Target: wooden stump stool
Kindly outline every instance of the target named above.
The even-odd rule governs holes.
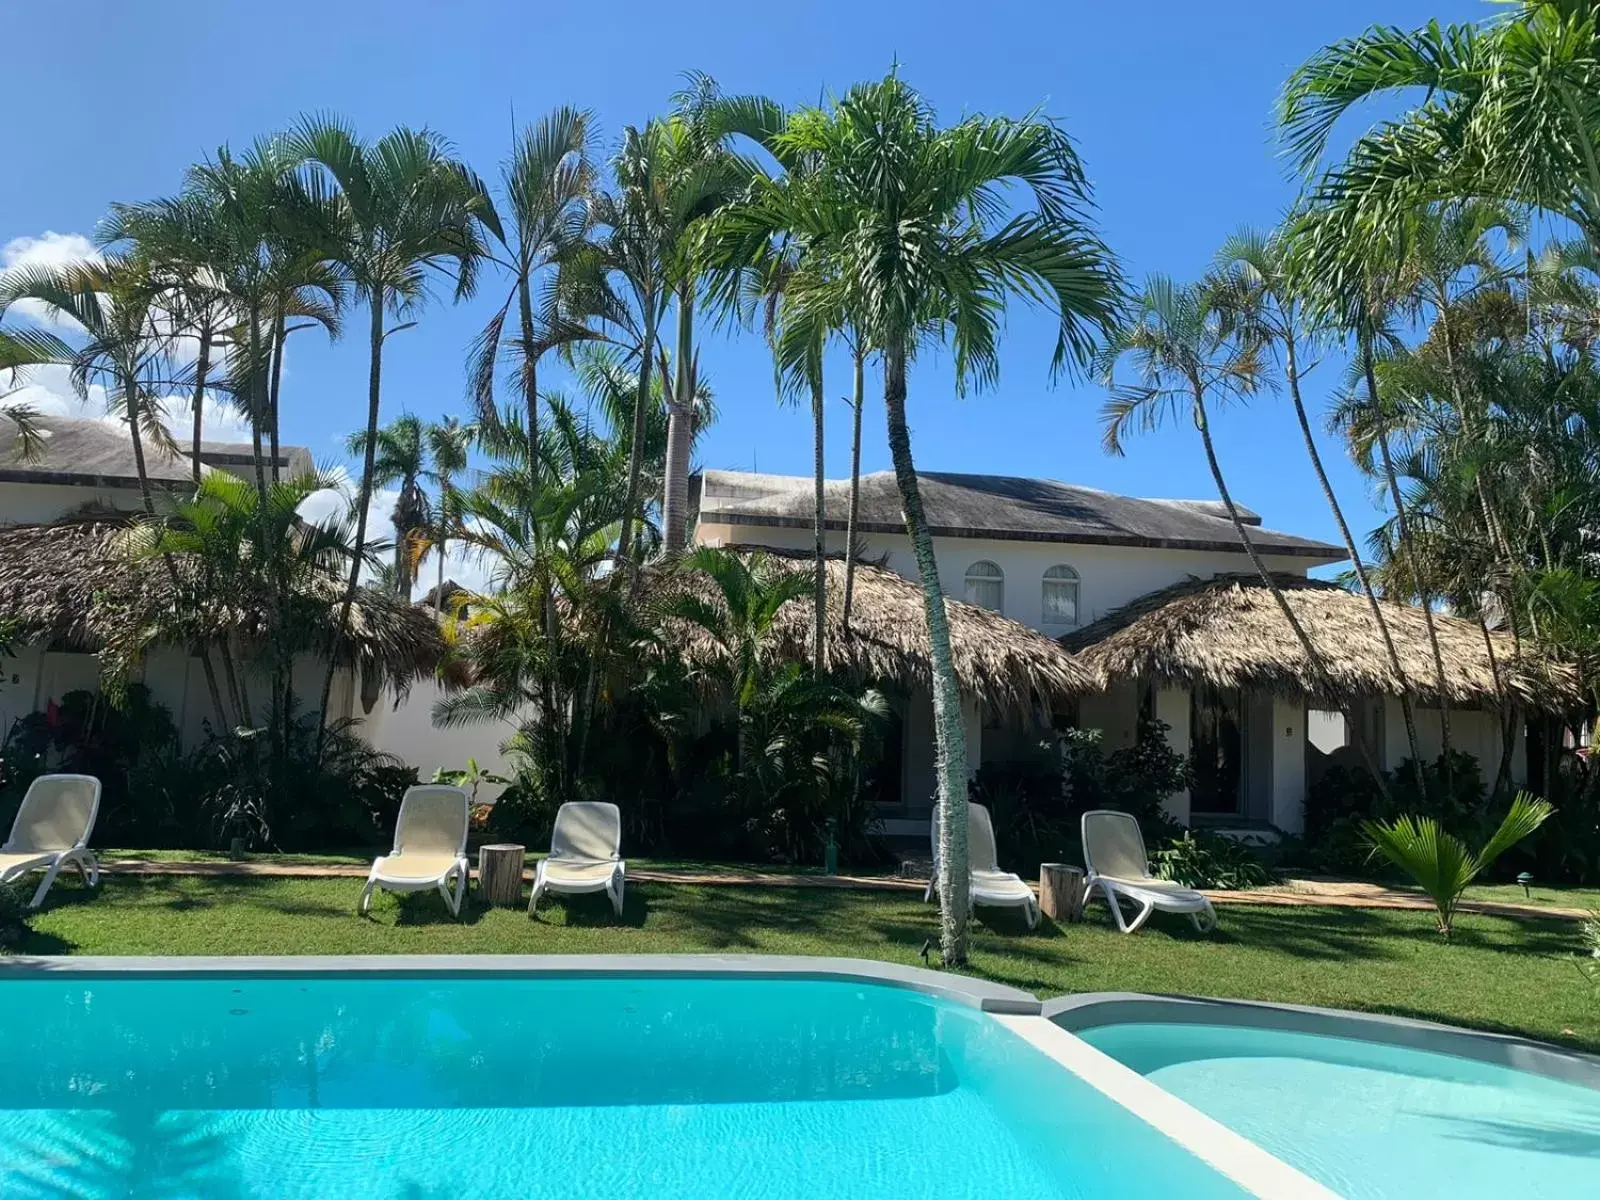
[[[1040,906],[1043,914],[1057,920],[1076,922],[1082,920],[1086,896],[1085,873],[1081,868],[1059,863],[1047,863],[1040,866]]]
[[[486,844],[479,847],[478,871],[480,892],[484,900],[490,905],[520,907],[526,848],[519,844]]]

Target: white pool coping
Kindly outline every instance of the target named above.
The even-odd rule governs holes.
[[[1260,1200],[1342,1200],[1338,1194],[1300,1172],[1238,1133],[1196,1109],[1044,1017],[994,1013],[993,1019],[1061,1066]]]

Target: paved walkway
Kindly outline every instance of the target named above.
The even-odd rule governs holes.
[[[1277,886],[1246,891],[1211,890],[1205,893],[1217,903],[1266,906],[1431,910],[1431,902],[1417,894],[1367,882],[1303,879],[1290,879]],[[753,871],[727,867],[714,870],[642,867],[629,870],[629,881],[710,886],[754,886],[851,889],[921,894],[925,881],[881,875],[823,875]],[[365,878],[369,864],[310,864],[276,861],[162,861],[123,859],[103,864],[103,872],[114,875],[163,875],[211,877]],[[1584,909],[1491,901],[1463,901],[1460,911],[1514,917],[1582,919],[1589,915]],[[531,865],[524,878],[532,879]]]

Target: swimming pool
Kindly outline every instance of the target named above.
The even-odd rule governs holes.
[[[0,1193],[85,1197],[438,1197],[458,1195],[744,1197],[993,1196],[1223,1198],[1247,1193],[1019,1037],[973,1003],[853,979],[613,974],[248,974],[33,974],[0,983],[0,1021],[13,1045],[0,1098]]]
[[[1397,1200],[1415,1197],[1496,1198],[1527,1196],[1559,1200],[1600,1196],[1600,1089],[1499,1063],[1408,1046],[1285,1029],[1180,1022],[1136,1021],[1075,1028],[1076,1035],[1350,1200]],[[1420,1038],[1473,1038],[1472,1034],[1423,1030]]]

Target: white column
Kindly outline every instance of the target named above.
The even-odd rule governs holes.
[[[1167,741],[1173,750],[1187,759],[1191,749],[1190,696],[1188,689],[1163,687],[1155,691],[1155,717],[1168,726]],[[1184,825],[1190,822],[1190,795],[1187,788],[1165,799],[1163,806],[1169,815]]]
[[[1270,819],[1273,825],[1289,833],[1300,834],[1304,828],[1305,771],[1305,704],[1303,700],[1274,697],[1272,702]]]

